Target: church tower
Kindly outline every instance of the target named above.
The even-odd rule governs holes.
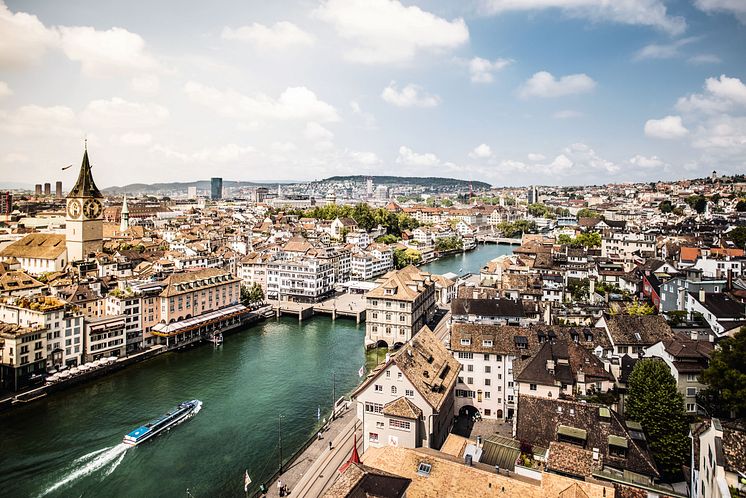
[[[103,196],[96,186],[93,180],[86,146],[78,178],[74,186],[67,195],[66,226],[66,243],[69,262],[84,260],[90,253],[101,251],[103,244],[103,207],[100,200]]]
[[[127,231],[129,227],[129,213],[126,195],[125,193],[123,200],[123,204],[121,210],[120,228],[120,232],[123,233]]]

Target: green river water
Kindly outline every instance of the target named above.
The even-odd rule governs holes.
[[[93,382],[60,393],[0,415],[0,497],[47,496],[81,496],[184,497],[188,488],[192,496],[243,496],[243,472],[247,468],[256,486],[268,478],[279,466],[278,415],[282,415],[283,454],[285,459],[318,430],[317,411],[327,417],[332,405],[332,385],[334,376],[337,397],[352,390],[359,383],[358,370],[366,360],[363,348],[365,324],[357,325],[352,320],[314,317],[299,324],[297,319],[283,317],[257,324],[227,336],[222,346],[203,345],[183,352],[165,354]],[[172,430],[129,450],[121,442],[123,435],[148,420],[162,414],[189,398],[203,401],[200,413]],[[506,246],[480,246],[476,251],[452,256],[423,267],[434,273],[476,271],[488,260],[512,250]]]

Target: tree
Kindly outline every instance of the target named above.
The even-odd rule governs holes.
[[[649,315],[653,314],[655,308],[651,305],[645,302],[635,299],[632,304],[628,305],[625,311],[627,315],[636,316]]]
[[[746,199],[739,199],[739,200],[736,205],[736,211],[741,212],[742,212],[746,211]]]
[[[726,338],[719,342],[719,348],[712,352],[708,368],[703,371],[702,377],[712,390],[718,393],[723,406],[739,415],[746,415],[746,327],[742,327],[733,337]]]
[[[726,238],[732,241],[737,247],[742,248],[746,245],[746,226],[740,226],[724,234]]]
[[[418,265],[421,261],[421,254],[419,251],[409,248],[411,249],[396,249],[393,254],[394,260],[394,264],[397,269],[403,268],[409,265]]]
[[[626,418],[640,423],[647,434],[649,445],[660,471],[665,478],[672,479],[681,473],[681,465],[688,461],[688,455],[690,447],[688,435],[689,430],[683,395],[678,391],[676,381],[663,361],[651,358],[638,360],[628,380],[628,394],[626,402]]]
[[[260,284],[254,282],[251,286],[247,286],[241,285],[240,296],[240,302],[246,306],[250,306],[264,301],[264,293],[262,288]]]
[[[435,246],[436,251],[443,252],[453,251],[462,249],[463,245],[461,239],[458,237],[454,236],[452,237],[443,238],[437,240]]]
[[[707,200],[704,196],[700,195],[691,195],[685,199],[685,202],[693,209],[698,213],[704,213],[707,204]]]
[[[659,210],[663,213],[671,213],[673,210],[673,205],[670,200],[663,200],[659,205]]]
[[[601,219],[602,215],[598,211],[586,208],[583,208],[578,211],[577,216],[579,218],[592,218]]]

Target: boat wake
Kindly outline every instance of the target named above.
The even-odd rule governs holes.
[[[73,463],[71,468],[67,469],[65,476],[42,492],[39,496],[41,497],[54,492],[63,487],[81,478],[92,474],[103,469],[104,471],[104,477],[108,476],[117,468],[124,458],[128,446],[124,444],[119,444],[113,447],[106,448],[92,452],[77,459]]]

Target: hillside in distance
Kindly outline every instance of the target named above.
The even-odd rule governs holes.
[[[352,175],[348,176],[335,176],[324,179],[316,183],[325,182],[364,182],[370,177],[375,185],[418,185],[428,187],[449,187],[467,188],[471,185],[473,189],[477,190],[490,189],[490,184],[483,182],[440,177],[416,177],[394,176],[377,176]]]
[[[209,190],[211,186],[210,180],[199,180],[190,182],[171,182],[147,184],[143,183],[135,183],[122,186],[112,186],[101,190],[106,194],[113,195],[128,193],[139,194],[156,194],[166,192],[176,192],[185,191],[190,187],[196,187],[198,190],[205,191]],[[259,182],[239,181],[223,180],[223,187],[249,187],[264,186],[268,187],[275,186],[279,184],[295,184],[291,181]]]

